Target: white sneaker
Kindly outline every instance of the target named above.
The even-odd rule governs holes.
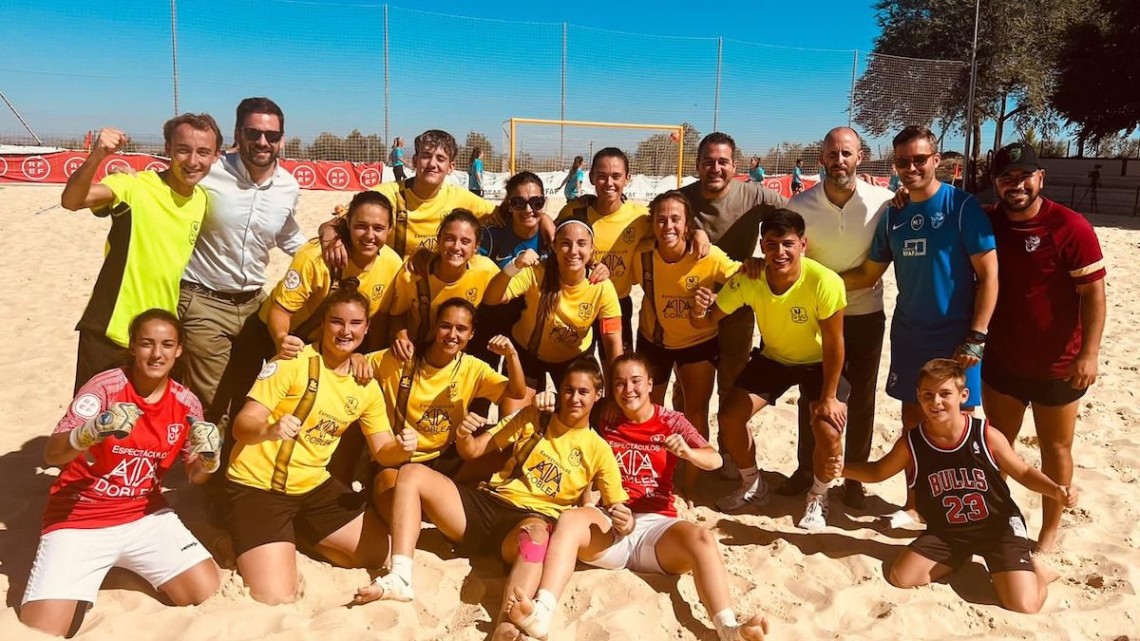
[[[731,460],[725,455],[722,466],[719,471],[722,477],[731,480],[738,480],[741,478],[739,470]]]
[[[383,591],[379,598],[382,600],[392,600],[396,601],[409,602],[414,600],[414,592],[412,586],[399,576],[390,572],[389,574],[374,579],[373,584],[379,586]]]
[[[826,527],[829,508],[829,502],[826,494],[815,494],[809,493],[808,495],[804,514],[798,523],[798,527],[807,530],[817,530]]]
[[[723,497],[717,501],[717,506],[722,512],[734,511],[747,505],[762,506],[767,505],[770,500],[769,490],[762,476],[758,475],[755,481],[748,485],[743,485],[728,495]]]

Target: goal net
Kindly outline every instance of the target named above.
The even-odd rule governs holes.
[[[684,125],[668,125],[512,118],[504,124],[504,148],[508,150],[500,168],[513,174],[521,171],[532,171],[541,175],[554,174],[560,180],[568,172],[576,157],[582,156],[582,169],[587,172],[594,153],[606,147],[618,147],[630,160],[631,183],[627,189],[627,196],[640,200],[652,198],[654,194],[681,186],[682,168],[686,161],[691,162],[696,150],[696,140],[686,140]],[[588,194],[591,190],[586,180],[582,190]]]

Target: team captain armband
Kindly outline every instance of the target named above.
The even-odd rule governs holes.
[[[620,333],[622,329],[621,317],[614,317],[610,318],[601,318],[601,334],[607,334]]]

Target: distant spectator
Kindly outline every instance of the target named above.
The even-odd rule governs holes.
[[[802,180],[802,173],[803,163],[802,159],[797,159],[792,172],[792,176],[791,189],[793,194],[797,194],[803,191],[804,187],[804,184]]]
[[[401,182],[406,178],[403,158],[404,154],[403,150],[404,140],[400,137],[396,137],[393,141],[391,150],[389,156],[389,162],[394,174],[395,180]]]
[[[575,157],[571,167],[566,176],[558,188],[563,189],[565,197],[569,201],[576,199],[580,194],[581,185],[585,178],[585,173],[582,167],[584,159],[581,155]]]
[[[749,169],[749,180],[752,182],[761,183],[765,178],[765,171],[760,165],[760,159],[758,156],[754,156],[751,160],[751,165]]]
[[[484,180],[483,162],[481,158],[481,148],[475,146],[471,153],[471,158],[469,170],[469,190],[473,193],[481,197],[484,195]]]

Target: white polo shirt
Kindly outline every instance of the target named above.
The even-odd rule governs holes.
[[[828,199],[822,182],[794,196],[786,206],[801,215],[806,222],[807,256],[838,273],[860,266],[869,254],[876,226],[895,195],[892,191],[857,179],[855,193],[841,209]],[[848,292],[848,305],[845,311],[846,316],[864,315],[884,310],[881,279],[873,287]]]
[[[259,185],[251,179],[238,152],[223,154],[200,184],[209,194],[209,205],[191,258],[184,273],[184,279],[216,291],[229,293],[248,292],[261,289],[265,283],[270,250],[277,246],[291,256],[305,243],[306,238],[295,218],[300,187],[292,175],[278,164],[274,172],[265,183]]]

